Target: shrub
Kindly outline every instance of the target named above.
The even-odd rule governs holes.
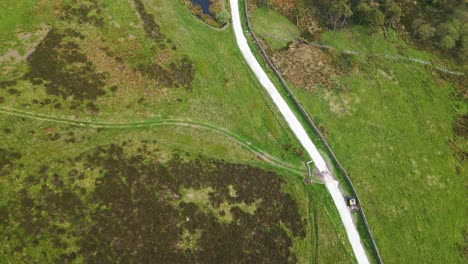
[[[442,40],[445,36],[449,36],[455,41],[459,39],[459,30],[457,29],[457,25],[454,23],[447,22],[440,24],[437,28],[437,36],[439,36]]]
[[[224,24],[227,23],[230,18],[231,17],[229,12],[225,9],[221,10],[218,14],[217,12],[216,17],[217,21]]]
[[[456,44],[456,42],[451,36],[447,35],[441,39],[439,44],[443,49],[448,50],[454,48]]]
[[[420,26],[420,27],[417,31],[417,33],[420,39],[425,40],[432,39],[430,38],[434,37],[436,30],[435,28],[427,24],[424,24]]]

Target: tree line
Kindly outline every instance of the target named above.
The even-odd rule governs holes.
[[[466,57],[468,54],[468,15],[467,6],[464,0],[421,0],[417,1],[403,0],[317,0],[319,1],[305,0],[311,4],[315,3],[320,10],[325,11],[327,25],[334,30],[342,29],[346,24],[348,20],[354,23],[367,25],[374,33],[381,32],[385,33],[390,28],[407,31],[422,44],[433,46],[447,52],[453,52]]]
[[[321,17],[322,24],[333,30],[340,30],[348,25],[359,24],[368,26],[372,34],[381,33],[386,34],[389,29],[409,32],[416,41],[423,45],[433,47],[445,52],[451,52],[458,55],[462,58],[466,58],[468,54],[468,14],[467,3],[463,0],[296,0],[298,7],[300,1],[305,6],[318,10]],[[271,4],[271,0],[256,0],[257,5],[270,8]]]

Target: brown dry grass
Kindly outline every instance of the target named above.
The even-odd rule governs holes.
[[[327,102],[331,111],[341,117],[345,116],[351,113],[350,100],[346,92],[347,88],[342,84],[337,81],[337,77],[344,74],[332,65],[335,65],[331,57],[323,52],[320,48],[302,43],[292,43],[287,49],[278,51],[268,48],[267,44],[262,41],[262,45],[267,47],[267,51],[280,72],[283,76],[295,86],[301,88],[306,89],[311,92],[318,92],[317,84],[325,88],[322,92],[323,99]]]
[[[64,15],[65,11],[61,0],[38,0],[34,8],[33,9],[33,13],[37,16],[44,16],[51,15],[55,17],[60,17]],[[44,10],[46,10],[50,11],[50,14],[46,14],[45,15]]]
[[[317,84],[323,85],[327,88],[332,89],[334,85],[332,80],[339,73],[333,66],[331,59],[318,48],[309,45],[298,43],[292,43],[287,50],[279,51],[273,54],[272,59],[284,76],[296,86],[305,88],[311,91],[314,91]]]
[[[157,56],[156,61],[161,65],[166,65],[171,62],[174,56],[172,50],[168,48],[166,48],[160,52],[159,53]]]
[[[271,0],[271,3],[274,7],[275,11],[276,11],[290,18],[294,17],[294,11],[297,5],[298,5],[297,0]]]
[[[88,58],[96,67],[99,72],[104,72],[108,73],[107,82],[108,86],[117,86],[116,97],[123,98],[125,103],[129,103],[133,98],[132,94],[144,94],[145,96],[156,97],[157,94],[160,99],[165,93],[165,91],[161,89],[154,89],[157,85],[155,81],[143,77],[141,73],[132,69],[125,63],[119,62],[114,58],[109,56],[105,51],[107,47],[105,43],[99,40],[99,38],[86,38],[83,40],[79,40],[78,42],[80,46],[85,52]]]

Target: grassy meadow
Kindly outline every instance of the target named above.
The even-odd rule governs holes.
[[[464,243],[463,235],[465,226],[464,221],[466,214],[460,207],[464,192],[462,175],[466,173],[466,163],[460,163],[453,154],[448,141],[454,137],[452,126],[456,112],[452,107],[455,88],[449,84],[433,76],[431,72],[419,66],[397,63],[386,60],[363,61],[347,76],[340,78],[341,83],[347,88],[345,92],[320,89],[315,93],[308,93],[298,88],[294,91],[314,119],[327,129],[329,142],[338,157],[351,176],[367,212],[369,222],[384,260],[388,259],[392,262],[407,261],[415,262],[422,261],[436,263],[449,260],[456,262],[461,260],[462,253],[458,247]]]
[[[289,151],[284,151],[294,140],[283,121],[278,115],[244,63],[235,43],[230,28],[224,31],[216,31],[205,26],[186,10],[184,6],[167,1],[155,2],[147,2],[147,9],[154,13],[160,25],[166,40],[176,47],[176,51],[169,48],[158,50],[153,47],[129,2],[125,1],[102,1],[100,10],[108,15],[101,17],[105,21],[102,27],[86,25],[79,29],[79,33],[87,37],[83,41],[76,40],[80,53],[89,54],[90,60],[96,68],[97,73],[109,76],[104,80],[105,94],[84,100],[77,99],[80,95],[66,93],[65,96],[48,93],[43,84],[34,84],[23,79],[18,80],[15,84],[0,90],[2,100],[0,107],[61,117],[92,121],[103,121],[111,123],[140,122],[148,119],[169,118],[178,118],[205,122],[229,129],[238,134],[250,137],[252,142],[277,155],[291,161],[298,159]],[[172,59],[177,65],[183,56],[188,57],[193,65],[194,72],[190,90],[174,87],[162,87],[143,73],[135,73],[135,69],[156,60],[169,61],[162,67],[167,69]],[[19,78],[27,69],[27,61],[23,59],[17,62],[5,61],[2,68],[5,73],[0,78],[7,85],[9,81]],[[50,16],[43,19],[39,19],[28,26],[37,31],[47,23],[58,30],[77,29],[74,23],[66,23]],[[18,27],[16,30],[7,24],[8,30],[2,30],[0,39],[19,39],[18,31],[26,32],[27,28]],[[32,15],[43,14],[37,10],[38,6],[31,7],[24,4],[15,8],[23,8]],[[8,21],[15,20],[21,21],[23,12],[8,13]],[[43,7],[50,15],[55,10],[61,8],[45,3]],[[8,44],[3,46],[7,50],[11,50],[18,45]],[[102,39],[101,43],[90,42],[92,38]],[[45,36],[43,34],[36,37],[35,43]],[[124,65],[115,61],[113,57],[124,61]],[[32,46],[28,43],[21,43],[27,48]],[[115,92],[110,91],[113,86],[117,87]],[[252,115],[252,109],[259,114]]]
[[[306,263],[314,262],[349,263],[354,260],[336,211],[322,184],[304,185],[300,171],[306,172],[300,146],[245,63],[237,47],[230,27],[223,31],[208,28],[177,1],[160,0],[132,1],[81,1],[77,0],[47,1],[3,1],[0,5],[0,195],[0,262],[62,262],[79,263],[121,260],[143,261],[159,257],[168,262],[181,262],[212,257],[198,253],[198,247],[214,254],[217,260],[231,261],[245,253],[240,245],[261,250],[278,247],[275,254],[256,255],[252,258],[266,257]],[[179,125],[154,125],[164,120],[183,120]],[[231,256],[212,248],[231,249],[239,254]],[[157,256],[150,252],[151,245],[165,253]],[[235,240],[248,237],[244,245]],[[201,223],[210,223],[205,231]],[[221,235],[227,244],[219,243]],[[180,257],[172,252],[184,252]]]
[[[331,89],[317,84],[313,91],[291,85],[293,91],[314,121],[322,127],[329,143],[340,161],[350,175],[359,195],[384,262],[393,263],[409,262],[414,263],[463,263],[466,245],[466,212],[463,208],[465,178],[468,167],[462,153],[467,151],[466,137],[454,133],[455,119],[467,113],[466,103],[458,91],[465,89],[463,81],[457,83],[431,68],[403,60],[399,61],[363,55],[345,55],[333,52],[328,52],[342,73],[333,79],[334,85]],[[387,41],[382,35],[370,36],[365,27],[358,26],[342,31],[327,31],[322,34],[322,42],[338,49],[356,51],[368,54],[396,55],[412,57],[429,61],[437,65],[447,65],[451,68],[462,68],[430,53],[412,48],[393,32],[389,32]],[[270,24],[279,20],[270,16]],[[265,39],[272,47],[272,41]]]
[[[254,30],[260,37],[268,42],[271,47],[276,49],[288,47],[287,46],[289,43],[299,37],[299,29],[292,23],[286,18],[282,16],[273,10],[264,8],[256,8],[252,13],[250,17],[251,22]]]

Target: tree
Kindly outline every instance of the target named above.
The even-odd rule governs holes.
[[[449,50],[455,47],[456,43],[456,42],[451,36],[447,35],[440,40],[439,44],[443,49],[448,50]]]
[[[385,21],[385,16],[380,10],[377,4],[372,2],[369,5],[366,1],[362,1],[356,6],[355,10],[359,19],[359,23],[363,22],[368,25],[371,30],[375,33],[376,32],[384,25]]]
[[[423,24],[417,30],[417,34],[421,40],[428,40],[435,36],[436,29],[433,27],[427,24]]]
[[[349,0],[335,0],[333,4],[331,6],[329,10],[329,15],[330,21],[333,26],[333,30],[336,30],[337,26],[341,21],[341,25],[340,28],[342,28],[345,23],[347,18],[351,16],[353,13],[349,5]]]
[[[228,22],[228,21],[231,17],[229,12],[225,9],[222,10],[216,14],[216,17],[217,21],[224,24]]]
[[[402,15],[402,10],[398,4],[393,1],[389,0],[386,0],[383,6],[384,11],[385,15],[385,22],[388,27],[393,26],[391,27],[395,27],[398,22],[399,24],[400,19]]]
[[[265,8],[270,9],[270,0],[257,0],[258,5],[261,7],[267,7]]]
[[[451,22],[447,22],[440,24],[437,28],[437,36],[441,38],[441,39],[445,37],[445,36],[449,36],[455,41],[459,39],[460,35],[460,24],[455,21]]]
[[[366,18],[367,22],[368,22],[370,27],[373,32],[377,32],[383,26],[385,21],[385,17],[383,13],[378,9],[374,9],[376,8],[372,9],[371,10],[371,11]]]
[[[360,2],[356,7],[356,12],[359,19],[359,24],[363,23],[361,22],[363,21],[367,21],[367,17],[371,11],[371,9],[367,3],[365,2]]]
[[[463,0],[433,0],[427,2],[432,2],[432,6],[433,4],[438,10],[442,10],[446,12],[450,12],[458,7],[463,6],[465,1]]]
[[[425,20],[421,18],[416,18],[418,19],[413,20],[411,27],[412,28],[412,32],[416,35],[417,35],[420,28],[423,24],[426,24],[426,21]]]
[[[460,53],[460,57],[462,61],[466,61],[468,56],[468,33],[467,35],[466,33],[461,36]]]

